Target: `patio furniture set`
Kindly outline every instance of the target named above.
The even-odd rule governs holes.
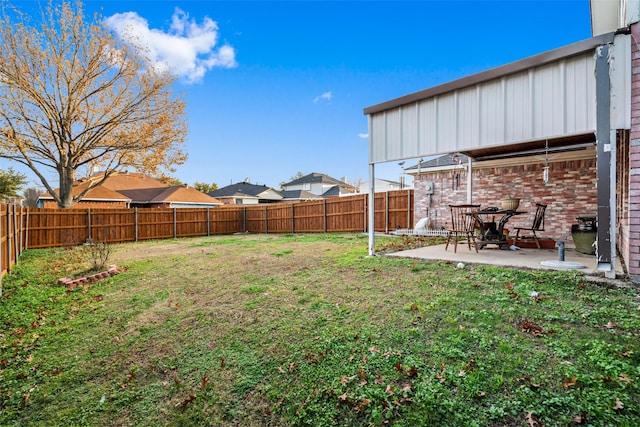
[[[451,216],[451,228],[447,229],[447,239],[445,250],[447,250],[450,242],[454,244],[454,252],[457,252],[457,246],[459,238],[466,238],[467,245],[470,251],[472,244],[477,252],[489,244],[496,245],[501,249],[509,248],[508,236],[505,232],[505,226],[511,217],[527,214],[529,212],[517,210],[518,203],[499,207],[486,207],[481,209],[481,205],[473,204],[449,205]],[[536,211],[530,225],[515,227],[516,232],[513,244],[517,245],[518,240],[526,237],[525,232],[529,233],[539,249],[540,243],[537,232],[544,231],[544,216],[547,205],[536,203]]]

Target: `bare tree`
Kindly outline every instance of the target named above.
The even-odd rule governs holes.
[[[39,198],[43,191],[34,187],[30,187],[25,189],[22,196],[24,200],[23,202],[24,206],[28,207],[33,208],[37,207],[37,202]]]
[[[186,135],[186,124],[183,101],[173,95],[172,88],[175,78],[165,71],[152,66],[148,56],[135,40],[120,41],[101,24],[101,17],[96,14],[91,22],[85,21],[81,3],[51,1],[42,12],[40,25],[33,25],[28,17],[10,5],[2,6],[0,21],[0,156],[28,166],[36,175],[61,208],[68,208],[116,171],[126,167],[157,176],[161,170],[173,171],[173,166],[184,163],[186,156],[180,149]],[[72,194],[72,186],[79,168],[97,168],[103,172],[78,194]],[[44,172],[54,170],[59,182],[59,192],[55,191]]]

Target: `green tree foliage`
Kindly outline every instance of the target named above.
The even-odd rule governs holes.
[[[215,183],[207,184],[209,183],[200,182],[196,181],[193,186],[196,190],[200,191],[206,194],[207,193],[212,192],[218,189],[218,185]]]
[[[27,182],[27,177],[23,174],[16,171],[10,167],[6,170],[0,170],[0,198],[5,199],[9,197],[16,197],[19,195],[18,193],[21,189]]]

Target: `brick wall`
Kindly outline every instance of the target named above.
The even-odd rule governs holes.
[[[549,183],[545,185],[543,179],[543,163],[493,168],[473,169],[473,203],[488,206],[500,206],[500,200],[510,195],[521,199],[519,210],[526,210],[530,214],[512,218],[506,228],[511,228],[517,225],[527,226],[532,221],[536,203],[548,204],[545,216],[545,230],[541,236],[566,241],[571,239],[571,225],[577,223],[576,216],[595,216],[597,204],[596,179],[596,163],[595,159],[556,162],[549,164]],[[415,197],[414,225],[420,218],[426,217],[429,204],[429,197],[425,191],[425,182],[434,182],[434,193],[431,197],[431,227],[436,228],[447,227],[450,215],[447,204],[467,203],[467,173],[465,167],[455,171],[444,171],[432,173],[424,173],[414,179]],[[459,187],[456,188],[456,174],[459,174]]]
[[[636,283],[640,283],[640,50],[637,46],[640,42],[640,22],[631,26],[632,45],[631,110],[631,124],[629,154],[629,202],[628,233],[621,233],[623,238],[628,238],[628,243],[623,241],[623,245],[629,253],[622,253],[626,259],[627,270],[632,280]]]

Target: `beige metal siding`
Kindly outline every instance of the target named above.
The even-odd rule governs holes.
[[[590,51],[579,55],[562,59],[531,69],[462,88],[370,115],[372,133],[370,137],[370,164],[420,156],[502,145],[595,131],[595,99],[594,52]]]

